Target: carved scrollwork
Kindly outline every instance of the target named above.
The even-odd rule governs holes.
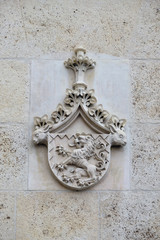
[[[75,82],[73,85],[73,89],[66,89],[66,96],[64,100],[64,106],[59,104],[56,110],[51,115],[52,121],[49,121],[47,115],[44,115],[42,118],[36,117],[34,121],[35,129],[40,127],[43,132],[45,124],[53,127],[47,128],[51,130],[56,129],[56,125],[59,129],[60,124],[63,124],[68,119],[65,124],[71,124],[74,119],[74,116],[76,116],[80,113],[79,106],[82,107],[83,115],[86,121],[90,126],[94,125],[95,130],[97,127],[98,132],[109,133],[114,133],[120,130],[124,131],[124,126],[126,121],[117,119],[118,117],[110,115],[107,111],[103,109],[102,105],[96,105],[97,100],[94,94],[94,89],[88,90],[87,86],[84,82],[84,77],[83,72],[90,68],[94,68],[95,62],[84,55],[86,52],[84,48],[80,47],[75,49],[76,57],[74,57],[65,62],[65,66],[73,69],[76,73],[76,77]],[[67,129],[67,125],[62,127]],[[78,73],[77,71],[78,68]],[[122,127],[123,124],[123,129]]]
[[[95,104],[97,101],[95,96],[94,95],[93,97],[94,91],[92,88],[91,90],[77,89],[78,90],[67,89],[66,94],[66,98],[64,99],[64,103],[69,106],[72,107],[76,104],[82,103],[84,105],[88,107],[89,107]]]
[[[60,122],[61,120],[61,122],[65,120],[71,113],[71,109],[67,108],[69,109],[63,107],[61,104],[59,104],[56,111],[54,111],[51,115],[52,118],[55,124]]]
[[[76,72],[79,71],[80,68],[83,72],[85,72],[89,69],[91,69],[95,67],[96,63],[96,62],[91,59],[90,59],[86,56],[84,56],[80,55],[80,56],[69,58],[66,62],[65,60],[64,64],[66,68],[70,68]]]
[[[99,105],[93,108],[89,108],[88,111],[89,115],[93,118],[94,118],[94,120],[100,123],[105,123],[105,121],[109,115],[109,114],[105,109],[104,111],[102,105]]]
[[[126,119],[119,119],[116,115],[112,115],[108,122],[106,123],[106,127],[108,127],[112,128],[112,132],[115,132],[118,127],[119,129],[124,131],[124,127],[126,123]]]
[[[48,120],[48,115],[46,114],[41,117],[34,117],[34,123],[35,129],[36,129],[47,126],[48,125],[52,125],[53,123],[53,122]]]

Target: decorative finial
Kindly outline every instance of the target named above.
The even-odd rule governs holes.
[[[74,49],[75,54],[77,57],[84,56],[86,53],[86,49],[81,46],[76,46]]]
[[[65,67],[67,68],[71,68],[75,73],[75,83],[73,84],[73,88],[76,89],[80,89],[78,88],[84,89],[88,88],[84,81],[84,73],[89,69],[93,69],[95,67],[96,63],[96,62],[91,59],[89,59],[86,55],[85,57],[86,51],[82,46],[77,46],[79,47],[75,47],[74,50],[76,57],[73,56],[71,60],[70,57],[68,60],[64,62]]]

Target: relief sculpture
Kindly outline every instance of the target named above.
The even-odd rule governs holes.
[[[110,114],[108,111],[104,110],[102,105],[97,105],[97,100],[94,94],[94,89],[88,90],[87,85],[84,81],[84,75],[87,70],[95,67],[96,63],[91,59],[86,56],[86,50],[81,47],[75,48],[75,56],[64,63],[65,67],[70,68],[75,72],[75,80],[72,89],[66,89],[66,96],[64,100],[64,104],[59,104],[56,110],[52,113],[50,118],[46,115],[34,118],[34,123],[33,140],[35,144],[45,144],[48,149],[48,159],[50,167],[55,177],[65,186],[77,190],[81,190],[94,185],[103,177],[109,168],[111,146],[124,146],[126,143],[126,136],[124,128],[126,123],[126,119],[120,119],[115,115]],[[81,116],[87,125],[96,133],[90,134],[86,132],[77,132],[74,134],[66,134],[65,131],[68,127],[72,127],[72,123],[76,120],[78,116]]]

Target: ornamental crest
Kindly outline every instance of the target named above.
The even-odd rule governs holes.
[[[88,90],[85,82],[84,81],[84,75],[87,70],[95,67],[96,63],[91,59],[86,56],[86,49],[79,47],[75,49],[75,57],[64,62],[65,68],[71,68],[75,73],[75,82],[72,87],[72,89],[67,89],[64,104],[59,104],[56,110],[52,113],[50,119],[46,114],[41,117],[34,117],[34,123],[33,140],[35,144],[45,144],[48,149],[48,159],[49,165],[53,173],[57,180],[67,187],[77,190],[85,189],[98,183],[108,170],[110,161],[110,154],[111,146],[124,146],[126,143],[126,135],[124,129],[126,123],[126,119],[120,119],[115,115],[110,114],[108,111],[104,110],[102,105],[98,105],[96,97],[94,95],[94,89]],[[65,131],[80,115],[85,122],[96,134],[91,134],[87,132],[77,132],[74,134],[66,134]]]

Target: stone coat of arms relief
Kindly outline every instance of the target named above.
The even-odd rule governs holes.
[[[41,117],[34,117],[34,123],[33,140],[35,144],[45,144],[48,149],[48,157],[49,165],[55,177],[65,186],[77,190],[81,190],[94,185],[100,181],[107,171],[110,163],[110,152],[112,146],[124,146],[126,143],[126,135],[124,129],[126,123],[126,119],[120,119],[115,115],[110,114],[108,111],[104,110],[102,105],[98,105],[93,89],[89,90],[87,89],[87,85],[84,80],[84,75],[87,70],[95,68],[96,63],[85,55],[87,51],[82,47],[77,47],[75,50],[75,56],[64,62],[65,68],[71,68],[75,73],[75,81],[71,89],[67,89],[63,105],[59,104],[56,110],[51,115],[50,120],[46,114]],[[95,133],[81,132],[78,131],[73,134],[65,133],[65,130],[72,127],[72,123],[80,116],[85,122]]]

